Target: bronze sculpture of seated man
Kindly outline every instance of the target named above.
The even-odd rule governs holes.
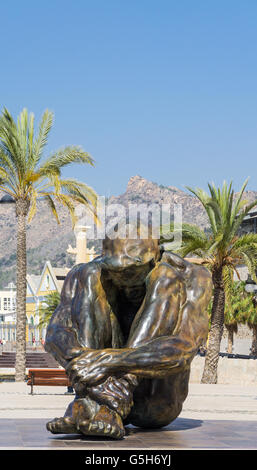
[[[63,417],[47,422],[47,429],[53,433],[81,433],[85,435],[104,436],[120,439],[125,435],[124,425],[131,423],[136,426],[150,428],[166,426],[178,416],[187,395],[191,361],[208,334],[208,317],[206,312],[212,289],[211,275],[206,268],[192,264],[172,253],[160,251],[157,240],[152,238],[142,239],[117,238],[113,240],[106,237],[103,243],[103,254],[89,263],[76,265],[67,275],[62,291],[60,304],[53,315],[47,330],[45,349],[52,354],[66,370],[76,392],[76,396]]]

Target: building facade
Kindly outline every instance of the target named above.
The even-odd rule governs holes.
[[[4,290],[0,291],[0,339],[7,341],[16,341],[16,330],[15,326],[16,318],[16,288],[13,283],[9,283],[7,287]]]
[[[40,320],[39,315],[39,308],[49,293],[56,291],[60,293],[61,291],[64,280],[69,270],[68,268],[58,268],[52,267],[50,261],[47,261],[42,271],[41,275],[27,275],[26,315],[27,319],[26,334],[26,339],[28,343],[39,343],[45,336],[45,329],[39,329],[38,325]],[[0,291],[0,338],[5,342],[15,342],[16,338],[16,286],[11,282],[4,290]]]

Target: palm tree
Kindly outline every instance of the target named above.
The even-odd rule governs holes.
[[[245,311],[248,307],[248,299],[247,294],[245,290],[245,282],[239,281],[234,281],[227,292],[225,292],[225,296],[224,321],[224,325],[227,330],[228,335],[227,352],[230,354],[233,350],[234,338],[234,334],[238,333],[238,323],[245,323]],[[211,299],[208,306],[209,326],[209,330],[211,326],[211,316],[213,303],[213,299]]]
[[[257,357],[257,313],[255,308],[255,312],[252,312],[252,316],[248,319],[247,323],[249,327],[252,331],[253,336],[252,339],[252,343],[250,353],[252,356]]]
[[[228,334],[228,343],[227,352],[232,354],[233,350],[234,336],[238,331],[238,324],[244,321],[243,317],[246,306],[246,296],[248,295],[245,290],[245,282],[233,282],[232,291],[225,297],[229,297],[228,298],[225,305],[224,316],[224,325],[227,330]]]
[[[243,316],[243,320],[245,324],[246,322],[248,326],[252,331],[252,343],[250,353],[252,356],[257,357],[257,301],[256,297],[257,296],[250,292],[247,296],[247,301],[245,305]]]
[[[41,328],[47,326],[54,312],[58,306],[60,302],[60,293],[56,291],[52,291],[54,292],[49,293],[44,299],[39,308],[39,317],[40,319],[38,327]]]
[[[214,184],[208,184],[210,195],[201,189],[186,188],[199,199],[203,206],[209,219],[210,229],[206,232],[195,225],[187,224],[182,224],[182,234],[183,240],[182,247],[177,251],[184,257],[190,254],[199,257],[199,261],[211,270],[214,289],[210,331],[203,375],[201,383],[217,383],[217,370],[221,340],[224,326],[225,291],[231,287],[234,272],[237,272],[237,265],[245,262],[252,277],[256,279],[255,273],[257,262],[257,234],[238,235],[239,228],[244,218],[257,203],[257,200],[250,204],[243,200],[243,194],[247,184],[247,179],[236,197],[232,188],[232,183],[228,186],[225,181],[222,188],[216,188]]]
[[[43,157],[43,151],[47,143],[49,133],[53,124],[53,113],[46,110],[43,115],[36,136],[34,126],[34,115],[25,109],[20,114],[16,123],[8,110],[4,108],[0,120],[0,190],[6,193],[15,201],[17,222],[17,310],[16,333],[16,370],[15,377],[16,381],[23,381],[25,377],[26,345],[26,223],[32,220],[36,212],[38,199],[44,199],[59,224],[58,204],[64,205],[68,209],[74,225],[75,219],[74,211],[76,202],[85,204],[90,210],[95,211],[97,197],[95,192],[85,184],[70,178],[65,179],[61,178],[61,170],[72,163],[83,163],[93,165],[93,159],[82,148],[75,146],[69,146],[57,151],[45,159]]]

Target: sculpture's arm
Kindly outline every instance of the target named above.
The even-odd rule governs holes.
[[[154,378],[163,378],[188,366],[208,333],[208,318],[206,312],[212,289],[211,275],[202,267],[187,265],[185,270],[179,273],[174,278],[174,270],[164,265],[157,269],[152,277],[148,282],[146,300],[134,321],[134,326],[130,343],[126,349],[104,349],[100,351],[92,351],[71,362],[68,368],[69,375],[75,384],[79,382],[85,385],[93,385],[101,382],[111,375],[118,377],[127,373],[132,373],[139,377]]]
[[[76,265],[67,276],[64,283],[61,294],[61,300],[51,319],[47,329],[45,344],[46,351],[50,352],[65,369],[70,361],[89,349],[85,345],[91,340],[86,336],[92,332],[92,328],[86,327],[85,322],[90,323],[90,313],[93,309],[92,289],[90,289],[90,284],[95,274],[94,267],[90,267],[91,272],[86,265]]]
[[[70,272],[66,278],[61,294],[60,304],[59,305],[52,316],[47,329],[44,347],[47,352],[51,353],[60,364],[64,367],[66,367],[69,361],[75,357],[81,354],[81,345],[79,344],[76,332],[72,325],[71,312],[72,298],[76,289],[77,278],[76,277],[76,272]]]

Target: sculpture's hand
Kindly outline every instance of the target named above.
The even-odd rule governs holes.
[[[88,388],[88,395],[100,404],[103,404],[108,406],[119,414],[123,419],[127,417],[133,405],[133,392],[135,387],[138,383],[136,377],[134,377],[130,374],[128,374],[122,378],[109,377],[101,384]]]
[[[81,385],[88,386],[96,385],[102,382],[107,379],[110,374],[108,365],[110,365],[116,352],[116,354],[121,351],[119,350],[110,349],[106,350],[95,350],[89,349],[77,358],[73,359],[69,364],[66,369],[67,374],[69,377],[75,389],[80,387]]]

